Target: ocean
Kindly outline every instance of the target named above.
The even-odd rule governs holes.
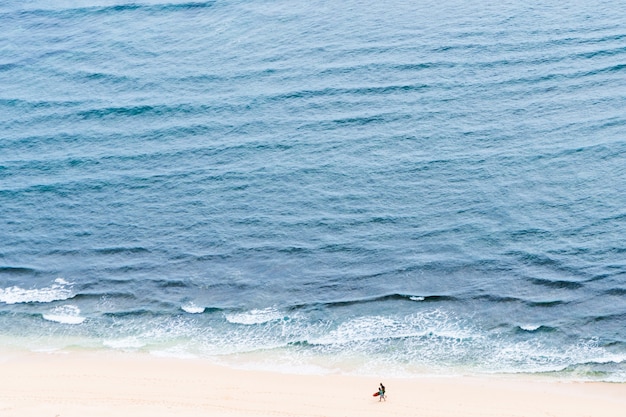
[[[404,376],[520,374],[562,379],[626,382],[626,15],[622,1],[422,1],[220,0],[206,2],[93,0],[5,0],[0,7],[0,349],[43,352],[114,351],[199,359],[232,366],[290,372]]]

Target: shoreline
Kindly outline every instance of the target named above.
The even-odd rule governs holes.
[[[143,354],[90,352],[42,353],[5,351],[0,354],[3,377],[0,381],[0,414],[4,417],[70,417],[123,415],[161,417],[176,415],[182,417],[210,416],[243,417],[282,416],[286,417],[393,416],[447,417],[486,416],[619,417],[626,408],[626,383],[577,382],[522,376],[464,376],[448,377],[384,378],[335,374],[309,375],[229,368],[199,359],[162,358]],[[381,381],[387,386],[387,402],[381,402],[372,396]]]

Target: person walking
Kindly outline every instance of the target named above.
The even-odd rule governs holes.
[[[378,391],[379,395],[379,402],[383,400],[386,401],[386,391],[385,387],[381,382]]]

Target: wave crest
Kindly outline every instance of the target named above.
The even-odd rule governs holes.
[[[283,319],[284,315],[274,307],[270,307],[262,309],[254,309],[249,311],[237,313],[231,313],[225,314],[225,317],[228,322],[235,324],[240,324],[249,325],[260,324],[276,320]]]
[[[57,301],[66,300],[72,298],[73,294],[68,282],[61,278],[57,278],[51,286],[42,288],[27,289],[16,286],[5,288],[0,288],[0,301],[7,304],[30,303],[47,303]]]
[[[50,313],[43,314],[43,318],[46,320],[60,323],[65,324],[80,324],[85,321],[85,317],[80,315],[80,310],[77,306],[71,305],[65,305],[54,308]]]

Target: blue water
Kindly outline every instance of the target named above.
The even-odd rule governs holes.
[[[42,351],[86,349],[132,351],[299,372],[337,372],[393,375],[523,373],[567,378],[626,382],[626,13],[620,1],[576,2],[401,1],[230,0],[207,2],[161,2],[7,0],[0,9],[0,348]]]

